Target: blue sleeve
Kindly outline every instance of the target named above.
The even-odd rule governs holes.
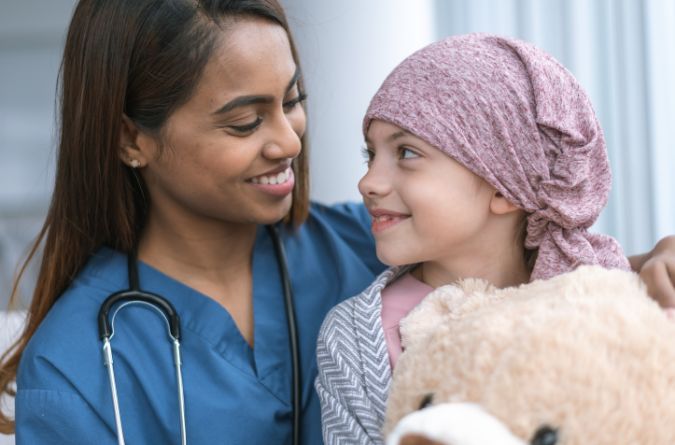
[[[17,391],[16,399],[16,445],[57,444],[88,445],[90,444],[113,445],[117,443],[116,436],[89,405],[78,394],[50,390],[33,389]]]
[[[371,271],[376,275],[385,270],[386,266],[380,262],[376,255],[374,239],[371,232],[371,218],[363,204],[350,202],[352,203],[341,203],[330,206],[326,206],[319,204],[314,204],[314,210],[328,221],[333,230],[341,237],[364,262]]]

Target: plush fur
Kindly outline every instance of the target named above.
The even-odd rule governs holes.
[[[401,323],[404,351],[396,368],[388,405],[385,433],[389,433],[405,416],[414,413],[390,438],[390,444],[441,444],[445,445],[533,443],[551,445],[675,445],[675,325],[648,296],[638,277],[633,273],[586,266],[546,281],[537,281],[515,288],[497,290],[480,281],[466,280],[458,286],[447,286],[434,291]],[[494,419],[506,427],[507,433],[497,433],[490,441],[453,438],[456,430],[471,430],[486,434],[491,432]],[[540,438],[546,427],[556,431],[557,440],[532,440],[539,430]],[[419,410],[419,405],[432,394],[431,407]],[[471,408],[447,410],[448,403]]]

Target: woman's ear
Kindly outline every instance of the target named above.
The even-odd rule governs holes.
[[[504,197],[499,191],[495,190],[490,201],[490,208],[491,212],[497,215],[503,215],[511,213],[520,210],[519,208]]]
[[[147,136],[140,132],[135,123],[124,114],[122,116],[122,123],[120,128],[119,149],[119,155],[122,162],[130,167],[135,169],[143,167],[147,165],[149,159],[151,147],[149,147],[149,141]]]

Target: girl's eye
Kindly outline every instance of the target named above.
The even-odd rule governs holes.
[[[364,160],[366,164],[370,164],[375,156],[375,152],[371,149],[367,147],[362,147],[361,149],[361,153]]]
[[[233,130],[237,133],[244,134],[249,133],[255,130],[262,123],[262,119],[259,115],[255,121],[249,124],[247,124],[239,126],[228,126],[228,128]]]
[[[404,147],[400,147],[399,156],[400,159],[410,159],[419,157],[419,154],[418,154],[414,151],[408,148]]]
[[[299,104],[307,99],[307,95],[303,93],[300,93],[297,97],[288,101],[284,102],[283,107],[285,112],[289,112],[293,110]]]

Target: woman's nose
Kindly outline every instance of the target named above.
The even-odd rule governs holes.
[[[275,117],[272,125],[270,137],[264,148],[264,156],[270,159],[277,159],[294,158],[298,156],[302,149],[302,137],[305,131],[305,124],[306,120],[304,110],[299,110],[290,114],[282,113]]]

